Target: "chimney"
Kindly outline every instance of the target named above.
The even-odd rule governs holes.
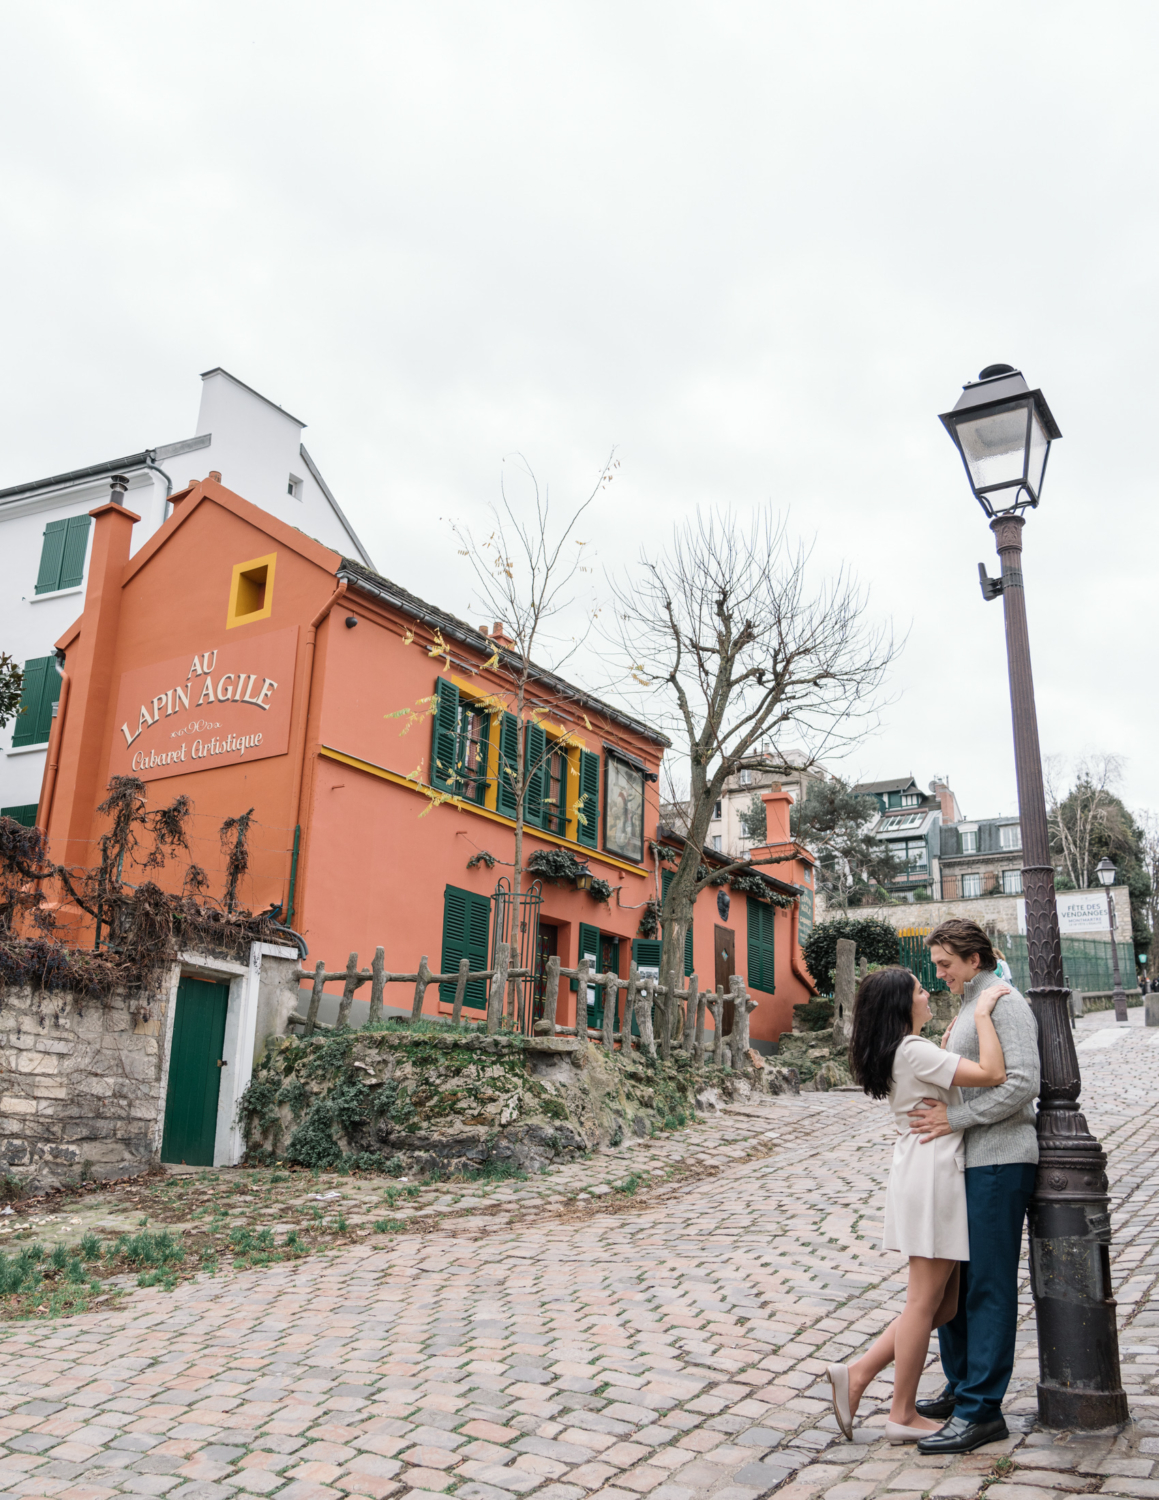
[[[936,779],[930,783],[929,791],[937,796],[941,809],[942,823],[947,824],[952,824],[961,820],[961,814],[957,804],[956,797],[948,785],[940,779]]]
[[[768,788],[760,793],[766,812],[766,843],[770,845],[787,844],[791,841],[790,822],[790,811],[793,800],[791,794],[782,788],[780,782],[775,782]]]
[[[94,523],[84,607],[77,634],[69,646],[70,704],[58,752],[59,780],[47,833],[54,846],[54,856],[67,864],[91,864],[93,814],[104,790],[107,750],[104,737],[114,695],[114,667],[118,637],[123,578],[130,555],[132,528],[141,518],[124,505],[125,477],[116,475],[111,482],[110,501],[89,512]]]

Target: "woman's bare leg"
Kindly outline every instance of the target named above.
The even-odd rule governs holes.
[[[923,1368],[932,1329],[953,1317],[957,1307],[958,1261],[911,1257],[906,1310],[889,1325],[864,1354],[849,1366],[851,1412],[855,1412],[865,1389],[877,1375],[891,1363],[899,1363],[895,1376],[895,1394],[889,1420],[913,1426],[925,1425],[928,1420],[918,1416],[914,1407],[918,1380]],[[905,1361],[908,1381],[913,1349],[920,1345],[922,1352],[911,1389],[906,1398],[901,1366]],[[896,1415],[908,1405],[909,1417]],[[925,1323],[925,1343],[921,1344],[921,1326]],[[931,1421],[930,1431],[942,1425]]]

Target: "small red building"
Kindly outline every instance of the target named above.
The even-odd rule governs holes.
[[[424,953],[435,971],[452,971],[463,956],[482,969],[493,950],[496,883],[512,871],[515,808],[496,766],[512,726],[507,680],[491,666],[504,643],[294,530],[209,477],[174,496],[172,517],[133,557],[128,554],[133,514],[116,502],[97,508],[84,613],[58,642],[62,680],[38,814],[54,858],[77,866],[94,864],[103,822],[95,812],[111,775],[134,774],[147,783],[151,806],[186,793],[195,805],[193,857],[222,888],[221,821],[254,808],[250,866],[240,897],[255,912],[275,904],[329,968],[341,968],[352,950],[364,965],[381,944],[388,970],[413,971]],[[542,882],[536,964],[554,952],[570,967],[586,952],[623,975],[630,961],[657,963],[659,944],[638,935],[645,904],[660,895],[660,872],[651,847],[659,828],[658,772],[667,741],[648,725],[543,671],[533,677],[528,738],[547,761],[524,843],[524,862],[538,851],[560,850],[582,859],[613,892],[603,903],[568,880]],[[789,846],[788,793],[768,792],[769,837],[791,856],[771,869],[768,887],[790,903],[776,908],[752,894],[699,898],[687,958],[706,986],[739,970],[760,1004],[751,1022],[754,1041],[768,1048],[812,992],[797,947],[802,925],[811,919],[812,865],[805,851]],[[565,983],[557,1019],[571,1025],[576,998]],[[449,1009],[449,996],[430,989],[425,1008],[433,1015]],[[409,995],[387,991],[387,1008],[409,1009]]]

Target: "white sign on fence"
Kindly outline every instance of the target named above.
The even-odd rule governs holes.
[[[1108,915],[1106,895],[1102,890],[1066,892],[1056,894],[1056,906],[1061,934],[1097,933],[1108,936]],[[1024,898],[1017,901],[1018,932],[1026,935],[1026,915]]]

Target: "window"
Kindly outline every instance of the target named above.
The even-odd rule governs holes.
[[[549,744],[546,767],[544,809],[544,827],[551,832],[562,836],[566,830],[566,805],[568,770],[568,758],[567,749]]]
[[[904,793],[901,798],[901,805],[904,807],[910,807],[919,806],[921,801],[921,793]]]
[[[35,591],[37,595],[79,586],[82,582],[91,519],[87,514],[48,522],[43,533],[42,549]]]
[[[491,906],[489,897],[448,885],[445,889],[443,935],[440,971],[445,974],[455,972],[463,958],[468,958],[472,972],[487,971]],[[464,1006],[476,1010],[485,1010],[487,1003],[487,980],[473,980],[466,987]],[[452,981],[440,985],[440,1001],[453,1004],[456,983]]]
[[[1021,849],[1021,838],[1020,823],[1000,825],[1000,847],[1005,850]]]
[[[978,830],[960,830],[960,848],[962,854],[973,854],[978,852]]]
[[[928,850],[924,840],[916,839],[898,840],[893,846],[895,853],[904,863],[904,876],[909,877],[924,874],[928,866]]]
[[[35,827],[38,804],[27,804],[4,807],[0,807],[0,817],[8,817],[27,828]]]
[[[720,852],[722,845],[722,836],[718,834],[712,836],[711,846],[714,852]]]
[[[722,804],[721,800],[717,800],[715,803],[713,815],[713,820],[716,821],[720,820],[722,816]]]
[[[925,815],[921,812],[899,815],[893,815],[885,819],[882,825],[882,831],[893,831],[920,825]]]
[[[302,500],[303,496],[303,481],[292,473],[288,475],[287,494],[295,499]]]
[[[46,744],[49,738],[54,711],[59,695],[61,679],[56,669],[55,655],[25,661],[23,688],[12,740],[13,748]]]
[[[1002,871],[1002,885],[1003,893],[1009,895],[1021,895],[1023,891],[1022,870],[1012,870],[1008,869]]]
[[[747,786],[751,784],[752,776],[751,769],[741,769],[738,775],[738,785]]]
[[[485,805],[488,786],[487,765],[490,736],[490,716],[468,700],[460,706],[455,763],[455,778],[458,794],[466,800],[479,805]]]
[[[980,873],[961,875],[961,894],[963,898],[981,897],[982,891],[982,877]]]
[[[776,908],[749,895],[747,902],[748,983],[751,988],[770,994],[775,991],[775,954],[774,931]]]
[[[267,618],[271,615],[276,553],[234,565],[227,614],[226,629]]]

